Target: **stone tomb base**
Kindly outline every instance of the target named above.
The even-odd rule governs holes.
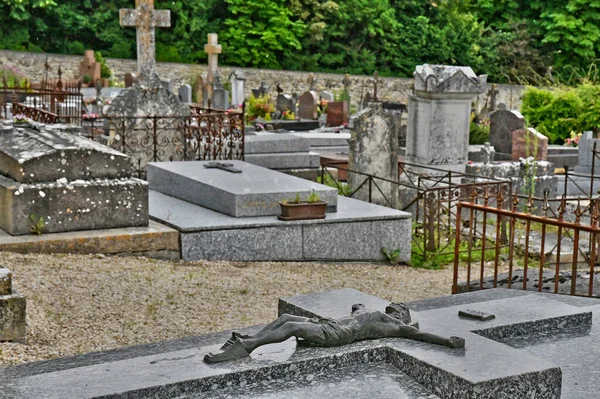
[[[600,302],[596,300],[497,289],[408,303],[413,319],[418,321],[422,330],[446,336],[457,335],[466,338],[466,349],[454,349],[398,338],[364,341],[336,348],[314,348],[296,345],[295,339],[259,348],[247,359],[210,365],[201,361],[206,353],[216,351],[232,334],[225,332],[24,365],[0,370],[0,390],[11,398],[176,398],[309,398],[326,397],[336,399],[358,398],[503,399],[597,399],[597,361],[600,350],[594,343],[600,336],[600,330],[592,326],[592,316],[600,313]],[[351,289],[281,299],[279,309],[294,314],[337,318],[349,313],[352,303],[365,303],[369,308],[381,310],[389,302]],[[495,314],[495,319],[485,322],[459,318],[458,311],[468,309]],[[260,330],[258,326],[239,331],[252,334]]]
[[[12,273],[8,269],[0,267],[0,341],[10,341],[25,342],[26,338],[26,298],[17,292],[12,286]]]
[[[0,175],[0,228],[12,235],[23,235],[32,233],[33,219],[43,218],[42,233],[55,233],[69,231],[105,229],[148,225],[147,198],[148,184],[136,178],[120,179],[108,179],[65,181],[61,182],[22,184]]]

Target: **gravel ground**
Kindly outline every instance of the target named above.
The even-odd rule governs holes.
[[[28,344],[0,343],[0,364],[15,364],[97,351],[267,323],[277,317],[277,301],[279,297],[350,287],[393,301],[407,301],[449,295],[452,281],[452,267],[437,271],[370,263],[356,264],[277,263],[271,262],[249,263],[160,261],[146,258],[69,255],[28,255],[0,253],[0,265],[13,270],[13,284],[27,299]],[[461,281],[466,273],[462,270]]]

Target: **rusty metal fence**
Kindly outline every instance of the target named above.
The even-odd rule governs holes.
[[[597,296],[594,285],[598,255],[598,240],[600,232],[600,199],[596,197],[589,200],[578,198],[563,198],[556,200],[558,207],[554,211],[548,198],[542,199],[541,214],[533,214],[535,201],[532,197],[524,198],[515,194],[507,196],[501,191],[492,195],[488,190],[482,196],[483,202],[478,201],[479,194],[473,193],[469,201],[462,201],[457,204],[455,238],[454,271],[452,287],[452,294],[487,288],[504,287],[574,295]],[[461,261],[466,268],[466,283],[458,284]],[[569,205],[575,206],[571,220],[567,220]],[[508,226],[508,237],[502,237],[502,226]],[[462,244],[466,244],[467,256],[461,256]],[[472,254],[475,250],[482,255],[474,261]],[[503,247],[502,243],[508,243],[508,248]],[[495,198],[495,204],[491,204],[491,198]],[[483,216],[479,219],[475,213],[479,213]],[[515,267],[520,269],[517,276]],[[489,220],[495,221],[490,226]]]

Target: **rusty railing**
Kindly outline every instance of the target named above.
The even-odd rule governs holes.
[[[534,199],[530,197],[525,200],[516,194],[506,197],[502,190],[492,196],[487,189],[483,196],[483,203],[477,203],[478,193],[472,193],[470,202],[458,202],[455,235],[455,249],[452,293],[504,286],[510,288],[577,295],[596,296],[594,288],[595,272],[598,259],[599,217],[600,198],[592,198],[586,207],[577,201],[573,220],[566,220],[565,216],[570,198],[558,199],[558,208],[554,213],[548,198],[543,198],[541,215],[533,214]],[[508,248],[506,253],[502,253],[500,231],[502,218],[508,225]],[[458,285],[461,260],[466,262],[466,283]],[[460,251],[462,242],[466,242],[468,255],[466,259],[461,258]],[[481,257],[475,261],[471,255],[474,248],[480,251]],[[486,228],[489,220],[496,221],[494,228]],[[490,205],[490,199],[495,196],[496,206]],[[481,212],[482,218],[474,217],[474,212]],[[516,273],[515,266],[521,267],[522,272]],[[486,276],[486,268],[489,273],[494,273],[492,277]],[[474,271],[479,278],[472,281]],[[501,277],[500,270],[507,270]],[[507,197],[508,209],[504,206]],[[587,212],[589,219],[583,218]],[[482,225],[477,233],[478,224]]]

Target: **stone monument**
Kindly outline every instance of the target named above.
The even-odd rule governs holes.
[[[490,143],[495,149],[498,155],[498,157],[505,160],[512,159],[512,142],[513,144],[512,132],[525,129],[525,119],[517,110],[496,110],[490,114]]]
[[[204,47],[204,51],[208,54],[208,69],[205,84],[206,89],[204,99],[205,99],[204,104],[207,107],[209,98],[214,103],[213,92],[215,85],[215,78],[218,72],[218,55],[222,53],[222,46],[218,42],[218,35],[214,33],[208,34],[208,39],[207,43]]]
[[[217,72],[214,77],[213,90],[211,108],[221,110],[227,110],[229,107],[229,91],[225,90],[221,82],[219,73]]]
[[[368,107],[350,118],[349,126],[351,130],[351,137],[349,141],[349,170],[372,175],[392,181],[398,181],[398,133],[393,127],[393,123],[389,114],[384,111],[381,103],[371,103]],[[395,208],[398,201],[398,185],[393,183],[375,179],[375,181],[363,184],[367,178],[365,175],[348,172],[348,183],[350,187],[355,188],[361,187],[353,196],[353,198]]]
[[[229,78],[231,85],[231,91],[232,105],[236,107],[241,104],[245,101],[245,84],[246,78],[244,72],[239,70],[235,70],[230,74]]]
[[[0,342],[5,341],[14,341],[26,343],[26,298],[17,292],[12,285],[12,275],[11,271],[0,266]]]
[[[527,158],[532,157],[539,161],[547,159],[548,147],[548,138],[533,128],[526,129],[520,129],[512,132],[512,160],[519,160],[522,158]]]
[[[101,79],[101,64],[96,62],[93,50],[86,50],[84,54],[84,58],[79,67],[79,80],[83,80],[84,76],[89,76],[90,80],[88,84],[92,88],[97,80]]]
[[[416,67],[414,75],[414,94],[409,95],[407,144],[406,149],[406,162],[414,164],[434,167],[450,171],[464,172],[468,159],[468,152],[471,106],[471,101],[478,95],[486,90],[487,75],[477,76],[470,67],[462,67],[424,64]],[[416,167],[407,167],[411,169],[423,170]]]
[[[161,147],[160,160],[176,160],[182,158],[182,149],[184,138],[184,131],[178,128],[177,118],[187,117],[190,113],[189,107],[180,101],[172,91],[164,88],[156,72],[155,47],[155,27],[170,27],[170,10],[154,10],[153,0],[138,0],[136,9],[120,9],[120,21],[122,26],[137,26],[137,72],[135,85],[121,92],[112,102],[106,111],[106,115],[112,118],[110,145],[131,156],[131,161],[138,169],[144,169],[147,162],[154,159],[154,152],[147,149],[156,146]],[[161,124],[156,127],[156,134],[150,134],[148,127],[149,117],[162,116]]]
[[[318,96],[316,92],[312,91],[308,91],[301,95],[299,98],[298,116],[302,119],[314,120],[318,118]]]

